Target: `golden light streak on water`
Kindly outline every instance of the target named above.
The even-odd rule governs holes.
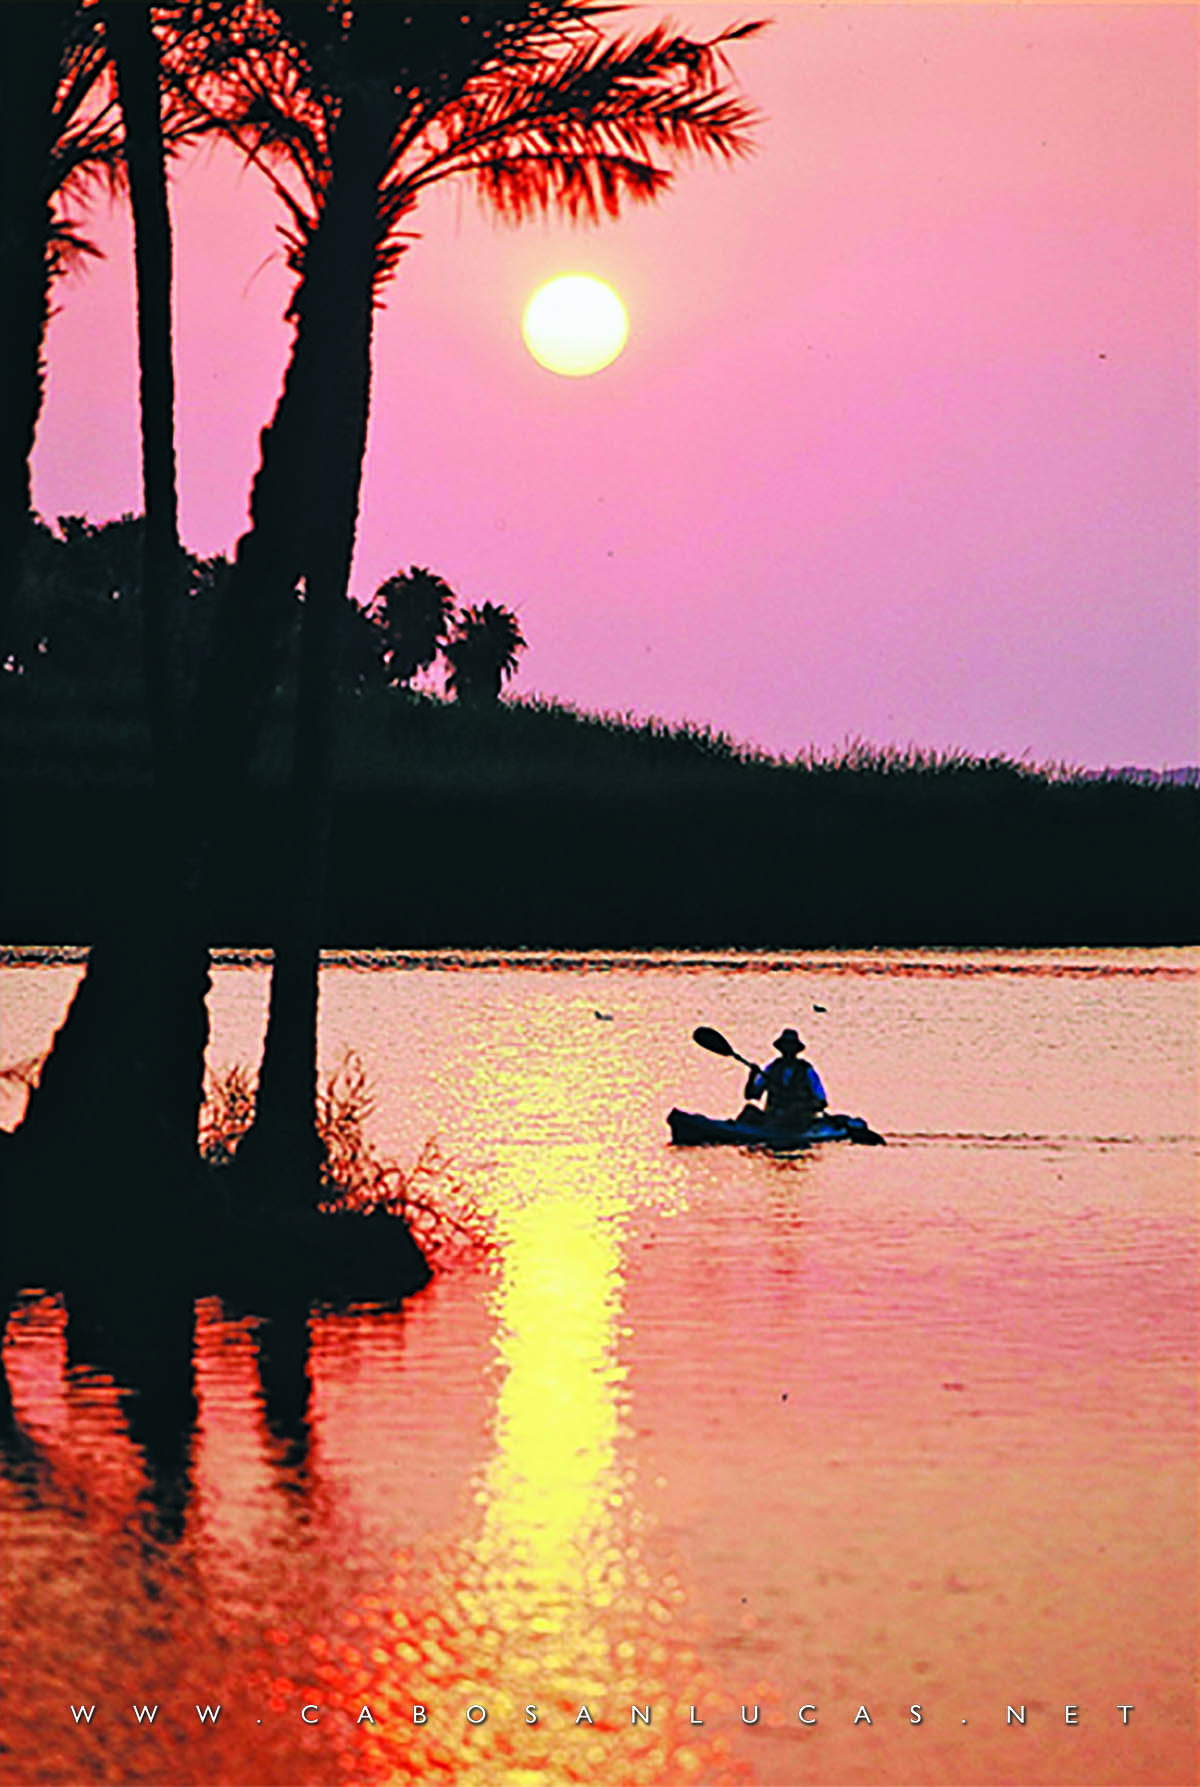
[[[428,1569],[428,1607],[422,1619],[396,1613],[402,1663],[440,1713],[436,1724],[409,1729],[400,1752],[394,1737],[369,1732],[364,1749],[389,1769],[421,1780],[426,1771],[483,1767],[497,1787],[575,1782],[624,1783],[634,1773],[647,1780],[737,1782],[751,1778],[731,1757],[728,1738],[692,1728],[687,1711],[709,1682],[678,1573],[648,1561],[634,1470],[622,1459],[621,1250],[618,1222],[597,1215],[597,1203],[620,1201],[579,1192],[608,1179],[603,1150],[548,1150],[525,1166],[519,1190],[503,1204],[501,1263],[490,1295],[500,1376],[492,1425],[494,1449],[471,1494],[478,1524],[470,1542],[440,1549]],[[411,1601],[410,1559],[394,1578],[397,1607]],[[464,1711],[470,1702],[488,1709],[488,1722],[468,1730]],[[650,1708],[651,1724],[633,1726],[633,1705]],[[537,1708],[538,1725],[526,1723],[525,1707]]]
[[[624,1372],[616,1357],[619,1255],[610,1224],[598,1222],[584,1199],[565,1188],[557,1194],[543,1186],[543,1195],[510,1217],[494,1306],[498,1319],[498,1344],[505,1368],[496,1414],[497,1452],[478,1496],[486,1511],[480,1545],[483,1561],[511,1568],[527,1597],[534,1630],[544,1630],[552,1609],[605,1605],[607,1590],[596,1578],[622,1498],[616,1456],[618,1419],[616,1397]]]

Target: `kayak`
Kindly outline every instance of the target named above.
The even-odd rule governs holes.
[[[667,1118],[673,1143],[686,1145],[715,1144],[753,1145],[775,1149],[799,1148],[820,1142],[849,1141],[870,1145],[883,1145],[884,1138],[871,1129],[863,1119],[842,1114],[828,1113],[804,1129],[789,1129],[766,1123],[714,1118],[673,1108]]]

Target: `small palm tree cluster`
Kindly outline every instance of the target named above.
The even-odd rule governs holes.
[[[417,673],[430,669],[440,654],[446,666],[448,690],[460,701],[497,701],[503,684],[516,673],[518,654],[527,647],[516,614],[506,606],[488,601],[458,608],[454,593],[445,580],[426,568],[413,566],[381,583],[371,604],[362,612],[375,635],[367,648],[382,667],[388,685],[409,690]]]

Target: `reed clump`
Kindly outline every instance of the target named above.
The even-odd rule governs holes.
[[[367,1132],[377,1102],[360,1056],[348,1050],[336,1068],[319,1083],[316,1105],[316,1125],[325,1153],[320,1177],[326,1195],[320,1207],[325,1214],[387,1214],[403,1220],[428,1262],[436,1266],[467,1257],[489,1257],[495,1249],[490,1223],[434,1137],[428,1138],[414,1162],[406,1167],[381,1155]],[[219,1170],[230,1165],[255,1116],[255,1080],[245,1066],[235,1065],[207,1072],[200,1126],[200,1154],[206,1165]]]

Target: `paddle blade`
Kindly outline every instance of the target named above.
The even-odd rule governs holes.
[[[735,1051],[723,1035],[713,1028],[702,1026],[693,1031],[693,1041],[705,1050],[724,1057],[738,1058]]]

